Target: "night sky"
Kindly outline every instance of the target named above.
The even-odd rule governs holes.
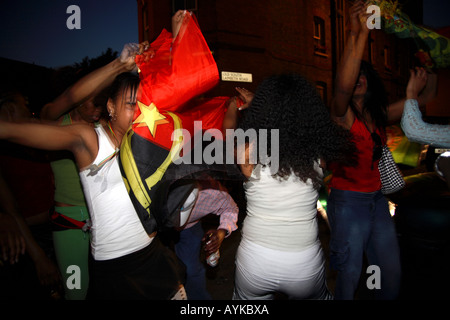
[[[52,0],[26,1],[2,1],[0,3],[0,57],[21,61],[54,68],[79,62],[86,56],[92,58],[98,56],[108,48],[120,52],[125,43],[138,42],[138,32],[137,5],[136,0]],[[450,0],[424,0],[424,24],[437,28],[450,25]],[[81,13],[81,29],[68,30],[66,23],[71,14],[65,12],[70,5],[78,5]]]
[[[443,27],[450,26],[450,0],[424,0],[424,13],[423,11],[424,23],[426,25],[435,28],[439,28]]]
[[[49,67],[58,67],[79,62],[86,56],[92,58],[100,55],[109,48],[120,53],[125,43],[138,42],[137,0],[63,0],[11,1],[2,1],[0,3],[0,56],[7,58]],[[71,15],[65,12],[70,5],[78,5],[81,13],[81,29],[67,29],[66,22]]]

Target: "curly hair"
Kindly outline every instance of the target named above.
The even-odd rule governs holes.
[[[329,162],[333,161],[337,162],[350,163],[355,150],[349,131],[342,128],[332,121],[328,110],[314,87],[303,77],[297,74],[283,74],[269,77],[262,82],[257,89],[254,97],[249,108],[245,109],[237,126],[244,130],[255,129],[258,134],[259,129],[279,129],[279,170],[274,176],[286,178],[293,173],[305,182],[310,179],[317,188],[322,184],[322,179],[319,174],[314,168],[314,163],[320,159]],[[271,143],[269,134],[267,150],[271,158]],[[259,158],[257,163],[261,163]]]

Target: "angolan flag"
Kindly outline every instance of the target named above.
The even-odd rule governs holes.
[[[119,154],[121,171],[131,199],[145,229],[149,233],[165,228],[177,226],[179,219],[178,211],[194,187],[195,180],[202,178],[205,174],[210,177],[217,177],[217,173],[221,173],[221,178],[228,176],[239,177],[237,166],[214,164],[176,164],[172,162],[180,156],[180,151],[186,152],[186,148],[182,149],[190,137],[194,137],[194,120],[202,121],[204,130],[214,128],[221,129],[226,109],[226,96],[203,100],[199,103],[194,98],[214,87],[219,82],[219,75],[216,64],[194,16],[188,13],[185,17],[181,28],[174,42],[171,33],[164,30],[146,52],[136,58],[136,62],[139,68],[141,81],[138,94],[137,108],[132,125],[123,139]],[[178,129],[184,129],[186,134],[173,138],[172,133]]]

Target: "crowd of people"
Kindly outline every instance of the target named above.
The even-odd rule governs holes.
[[[236,96],[224,103],[207,105],[218,109],[219,121],[214,124],[217,130],[234,129],[257,130],[256,140],[243,141],[244,147],[236,146],[235,157],[245,159],[233,166],[240,174],[245,200],[245,212],[239,212],[239,206],[227,188],[228,183],[217,178],[209,166],[200,169],[202,180],[182,177],[165,190],[161,185],[165,174],[176,172],[176,166],[163,167],[167,160],[152,175],[138,178],[153,181],[151,187],[139,194],[126,168],[124,146],[131,148],[132,160],[141,161],[142,155],[134,140],[138,134],[129,129],[150,114],[160,123],[167,123],[170,115],[175,126],[181,118],[184,127],[203,112],[201,107],[183,119],[184,100],[180,97],[170,100],[170,93],[182,94],[172,87],[180,84],[180,74],[164,79],[168,69],[158,63],[182,66],[190,49],[185,42],[203,38],[188,35],[196,30],[189,13],[180,10],[172,17],[172,33],[156,44],[126,45],[118,58],[80,79],[54,100],[41,108],[40,119],[32,119],[23,96],[17,92],[7,92],[0,99],[0,141],[2,145],[0,176],[0,252],[3,266],[1,279],[9,279],[2,296],[24,297],[22,292],[13,292],[19,277],[15,275],[14,265],[27,255],[33,268],[19,272],[33,274],[45,292],[67,300],[102,299],[212,299],[206,287],[205,264],[199,256],[218,254],[222,244],[230,234],[238,229],[238,215],[244,216],[236,261],[233,300],[273,299],[278,292],[292,299],[353,299],[359,282],[364,255],[382,270],[381,289],[376,292],[380,299],[397,299],[401,278],[400,257],[395,230],[386,198],[382,193],[378,163],[387,140],[385,127],[392,122],[400,122],[411,139],[444,147],[449,147],[448,127],[418,129],[417,106],[425,104],[433,97],[433,85],[423,68],[412,71],[405,98],[389,105],[381,80],[371,65],[362,60],[369,33],[364,3],[357,0],[350,10],[350,34],[337,72],[336,87],[331,108],[327,107],[308,80],[299,74],[284,74],[269,77],[260,83],[255,93],[238,87]],[[327,285],[325,258],[319,238],[317,205],[325,171],[332,171],[327,213],[331,233],[330,264],[338,272],[334,292]],[[273,173],[270,163],[259,157],[253,162],[250,155],[258,145],[260,129],[278,130],[277,149],[267,140],[267,156],[278,156],[278,169]],[[202,93],[211,87],[203,72],[189,71],[198,92]],[[151,191],[159,188],[177,195],[161,201],[146,198]],[[218,227],[205,231],[201,219],[210,214],[219,216]],[[163,156],[156,152],[143,155],[152,164],[172,155],[170,147]],[[43,226],[52,236],[43,244],[36,235],[36,226]],[[72,274],[66,271],[72,266],[78,266],[81,283],[74,289]],[[209,55],[198,61],[203,69],[216,67]],[[448,178],[448,160],[439,161],[442,177]],[[172,59],[150,60],[168,48]],[[171,90],[162,101],[155,92],[167,86]],[[144,101],[142,96],[153,98],[154,106]],[[159,209],[171,217],[159,218]],[[155,190],[151,195],[168,195]],[[154,137],[157,124],[150,128]],[[153,80],[141,76],[150,73]]]

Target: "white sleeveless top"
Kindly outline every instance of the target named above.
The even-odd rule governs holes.
[[[139,250],[150,244],[152,240],[145,231],[139,219],[127,192],[119,167],[118,160],[117,151],[101,125],[95,128],[98,138],[98,142],[99,148],[97,156],[93,163],[88,167],[80,171],[79,175],[81,180],[92,223],[91,232],[91,251],[95,260],[105,260],[117,258]]]
[[[286,251],[301,251],[313,245],[317,245],[318,241],[317,207],[318,193],[309,179],[306,184],[293,174],[287,179],[271,176],[270,168],[257,165],[254,169],[250,178],[244,185],[247,202],[247,215],[243,224],[243,237],[250,241],[271,249]],[[322,174],[321,168],[316,164],[315,169]]]

